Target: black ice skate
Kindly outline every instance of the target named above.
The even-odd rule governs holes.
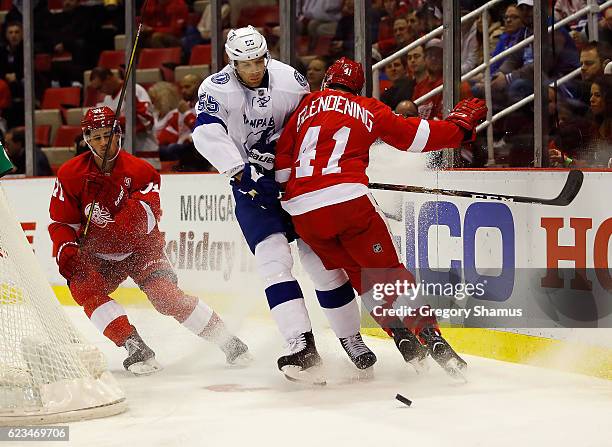
[[[392,329],[394,342],[406,362],[411,364],[419,374],[426,370],[427,368],[426,358],[428,353],[428,350],[411,331],[403,327]]]
[[[220,349],[225,353],[227,364],[234,366],[245,366],[252,361],[252,357],[249,352],[248,346],[237,337],[232,335],[226,342],[220,345]]]
[[[377,360],[376,355],[367,347],[363,341],[360,333],[355,334],[355,335],[339,339],[342,346],[348,355],[350,359],[359,370],[364,370],[373,366]]]
[[[435,328],[425,328],[419,335],[424,341],[432,357],[448,374],[454,378],[466,381],[463,372],[467,367],[467,363],[456,353],[448,343]]]
[[[128,352],[128,357],[122,362],[125,369],[136,375],[146,375],[154,373],[162,369],[161,365],[155,360],[155,354],[153,350],[147,346],[138,333],[135,330],[127,339],[124,346]]]
[[[318,385],[326,385],[325,379],[318,376],[315,368],[321,364],[321,359],[316,349],[313,333],[310,331],[302,334],[288,342],[288,353],[278,359],[278,367],[284,374],[287,379],[291,381],[308,383]]]

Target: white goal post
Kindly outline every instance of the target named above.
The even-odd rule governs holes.
[[[7,198],[0,186],[0,426],[11,426],[56,423],[114,415],[126,409],[125,397],[117,382],[107,369],[105,358],[95,346],[88,344],[71,323],[56,298],[26,238],[8,204]]]

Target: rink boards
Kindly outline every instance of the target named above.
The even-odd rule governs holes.
[[[575,201],[567,207],[538,206],[437,196],[377,191],[375,196],[388,218],[404,262],[420,278],[434,278],[442,272],[452,270],[462,277],[486,278],[494,298],[502,302],[527,302],[538,292],[554,298],[564,293],[584,294],[592,310],[592,321],[572,322],[558,309],[545,309],[540,317],[543,325],[528,329],[446,328],[447,337],[463,352],[504,360],[542,364],[612,379],[612,329],[612,320],[610,263],[612,224],[612,172],[586,172],[583,187]],[[166,234],[166,254],[176,270],[183,288],[213,301],[214,305],[234,308],[243,300],[259,303],[257,311],[265,315],[265,298],[254,269],[253,258],[242,238],[235,218],[234,203],[225,177],[216,174],[163,175],[161,193],[163,215],[160,228]],[[560,171],[476,171],[428,172],[412,167],[390,172],[376,164],[370,173],[372,181],[404,183],[431,187],[547,197],[557,196],[567,173]],[[55,180],[51,178],[2,180],[1,185],[62,304],[74,304],[51,256],[51,244],[47,233],[49,200]],[[584,268],[583,282],[546,277],[545,268],[553,265],[562,268]],[[146,302],[144,296],[128,280],[116,295],[121,302],[138,305]],[[305,278],[303,283],[310,308],[317,307]],[[299,279],[304,278],[298,261],[294,271]],[[376,336],[381,331],[365,329]],[[525,271],[533,277],[524,281]],[[565,329],[570,326],[590,329]]]

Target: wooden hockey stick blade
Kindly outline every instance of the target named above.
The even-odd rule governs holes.
[[[584,178],[582,171],[578,170],[571,170],[561,191],[557,197],[551,199],[523,196],[519,196],[499,194],[492,194],[479,192],[455,190],[419,187],[419,186],[389,184],[379,183],[370,183],[369,188],[374,189],[416,193],[425,194],[431,194],[492,200],[509,201],[518,203],[541,204],[555,206],[567,206],[573,201],[579,192]]]

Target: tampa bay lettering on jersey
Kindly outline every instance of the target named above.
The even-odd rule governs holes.
[[[298,131],[305,120],[321,112],[328,111],[334,111],[348,115],[362,122],[368,131],[371,132],[373,124],[373,114],[369,111],[357,103],[342,96],[331,95],[314,99],[310,105],[305,107],[299,112],[297,126]]]
[[[268,128],[275,128],[275,122],[273,116],[269,117],[259,118],[254,118],[250,119],[243,113],[244,125],[248,124],[251,128],[256,129],[263,127]]]

